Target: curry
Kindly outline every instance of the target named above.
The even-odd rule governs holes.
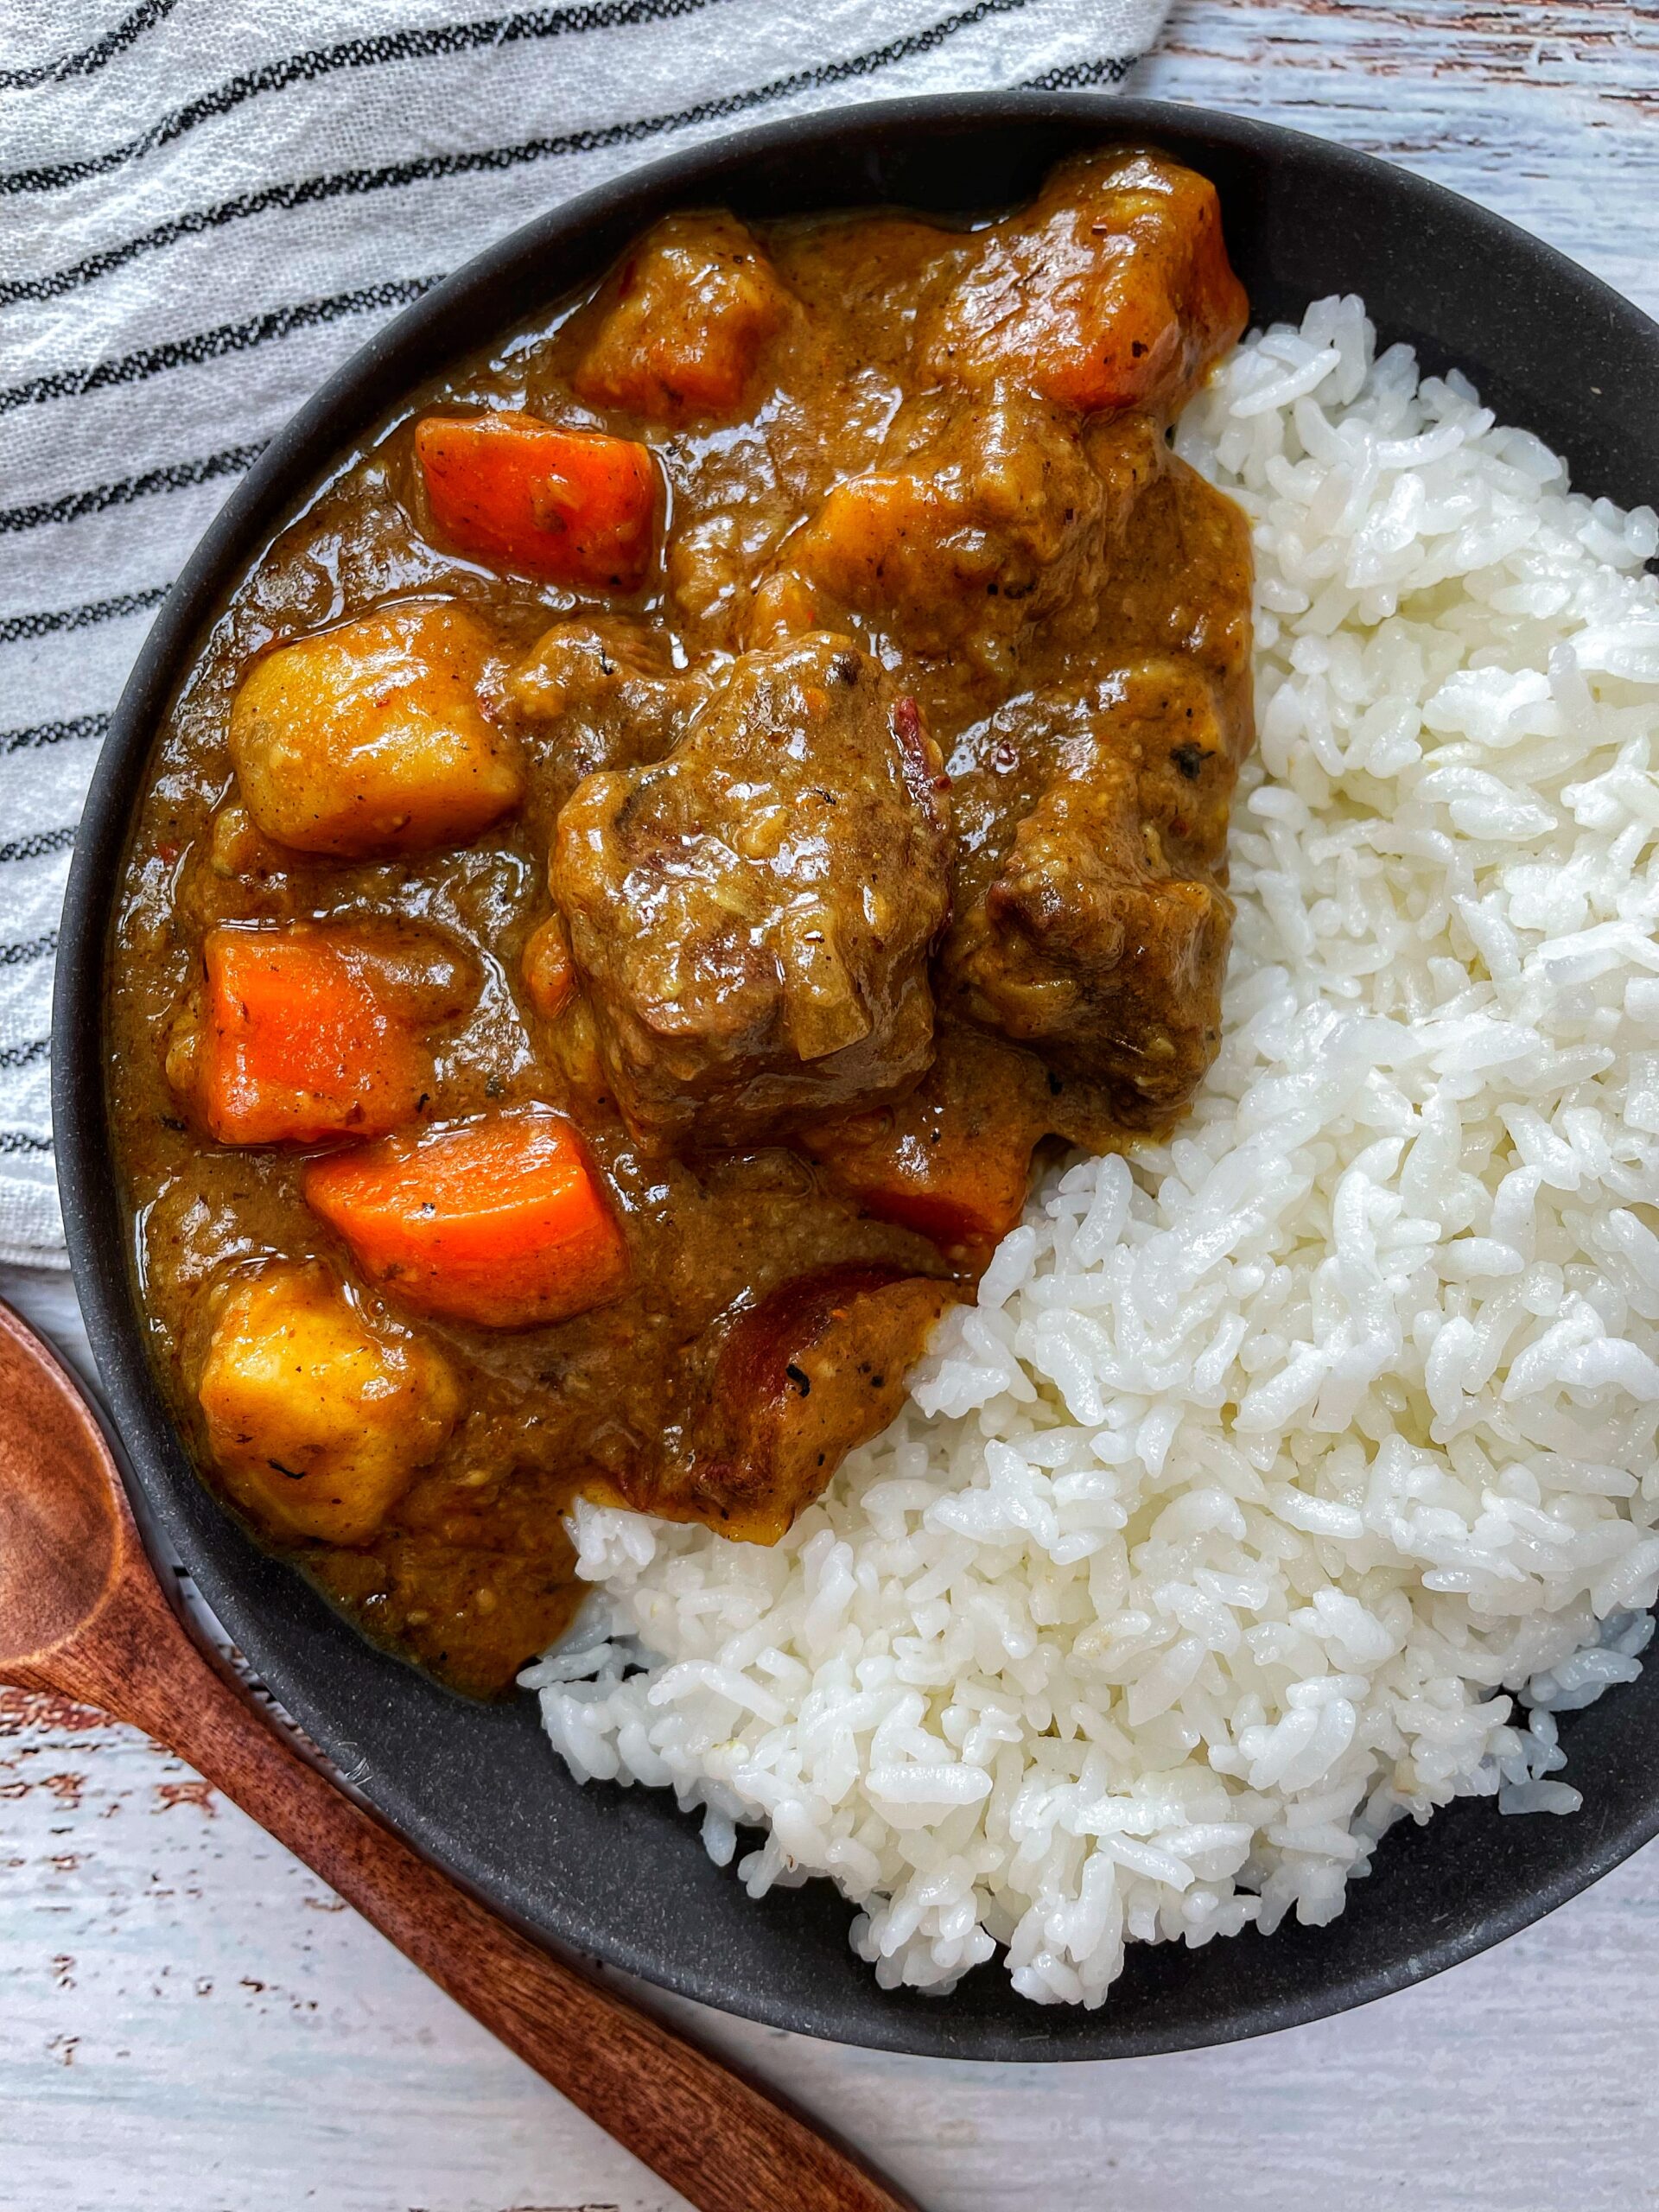
[[[1048,1148],[1119,1147],[1177,1122],[1215,1053],[1231,911],[1225,893],[1228,804],[1251,734],[1249,535],[1242,515],[1172,454],[1170,423],[1245,320],[1210,184],[1153,151],[1128,149],[1067,163],[1027,210],[971,229],[884,214],[748,226],[725,213],[676,215],[642,238],[602,283],[408,400],[283,529],[232,598],[159,738],[122,888],[111,982],[114,1119],[154,1360],[221,1494],[376,1637],[470,1693],[496,1694],[565,1627],[579,1599],[563,1517],[578,1492],[770,1543],[900,1403],[906,1374],[947,1302],[969,1293]]]

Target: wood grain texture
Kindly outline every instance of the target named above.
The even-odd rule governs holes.
[[[1384,156],[1481,202],[1560,248],[1659,316],[1659,258],[1653,248],[1652,210],[1659,187],[1659,8],[1650,0],[1175,0],[1160,48],[1133,76],[1128,90],[1254,115]]]
[[[684,2208],[445,1999],[293,1859],[145,1738],[53,1701],[0,1701],[0,2212],[683,2212]],[[1659,2203],[1659,1845],[1541,1926],[1442,1979],[1357,2013],[1237,2049],[1094,2068],[961,2068],[834,2049],[699,2012],[698,2030],[863,2145],[932,2212],[1630,2212]],[[1439,0],[1177,0],[1166,47],[1136,74],[1135,90],[1261,115],[1390,156],[1541,234],[1659,315],[1659,7],[1602,0],[1535,6]],[[38,1281],[29,1293],[70,1329],[62,1287]]]

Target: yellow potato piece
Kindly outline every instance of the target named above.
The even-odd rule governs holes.
[[[297,850],[348,858],[421,849],[469,840],[519,802],[524,779],[515,742],[487,720],[479,702],[478,684],[493,650],[489,631],[465,608],[448,604],[391,607],[276,649],[257,662],[238,690],[230,717],[229,744],[247,811],[266,836]]]
[[[352,1546],[372,1537],[417,1471],[442,1449],[460,1411],[460,1390],[447,1360],[414,1336],[372,1332],[331,1274],[318,1265],[279,1264],[234,1287],[218,1313],[198,1389],[212,1453],[235,1501],[274,1535]]]

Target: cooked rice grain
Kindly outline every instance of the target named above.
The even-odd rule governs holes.
[[[1497,426],[1464,379],[1421,379],[1407,349],[1375,354],[1360,302],[1333,299],[1245,344],[1179,425],[1179,449],[1250,512],[1256,545],[1260,753],[1243,779],[1232,845],[1239,914],[1220,1059],[1174,1141],[1053,1173],[916,1375],[906,1410],[772,1552],[583,1504],[575,1516],[582,1573],[602,1586],[576,1643],[530,1671],[553,1742],[576,1774],[673,1788],[753,1892],[827,1873],[861,1907],[852,1940],[882,1981],[944,1990],[996,1947],[1027,1998],[1100,2004],[1132,1939],[1187,1941],[1333,1915],[1389,1823],[1477,1794],[1517,1811],[1571,1811],[1554,1717],[1637,1674],[1659,1580],[1659,595],[1643,566],[1659,545],[1656,516],[1568,493],[1563,465],[1527,432]]]

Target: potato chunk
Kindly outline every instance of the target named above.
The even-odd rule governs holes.
[[[461,1392],[447,1360],[413,1335],[372,1330],[334,1276],[318,1264],[279,1263],[234,1286],[219,1309],[198,1389],[212,1456],[234,1499],[274,1535],[353,1546],[371,1538],[421,1468],[441,1451],[459,1416]]]
[[[665,423],[735,411],[758,365],[762,348],[783,320],[789,297],[751,232],[729,213],[671,217],[658,226],[626,260],[613,282],[611,305],[573,379],[577,395],[589,405],[623,409]]]
[[[483,623],[462,607],[448,604],[392,607],[279,648],[257,661],[243,681],[232,706],[228,742],[248,811],[259,829],[277,842],[302,851],[349,858],[419,849],[469,840],[518,803],[524,781],[516,745],[482,711],[478,688],[492,657],[493,641]]]

